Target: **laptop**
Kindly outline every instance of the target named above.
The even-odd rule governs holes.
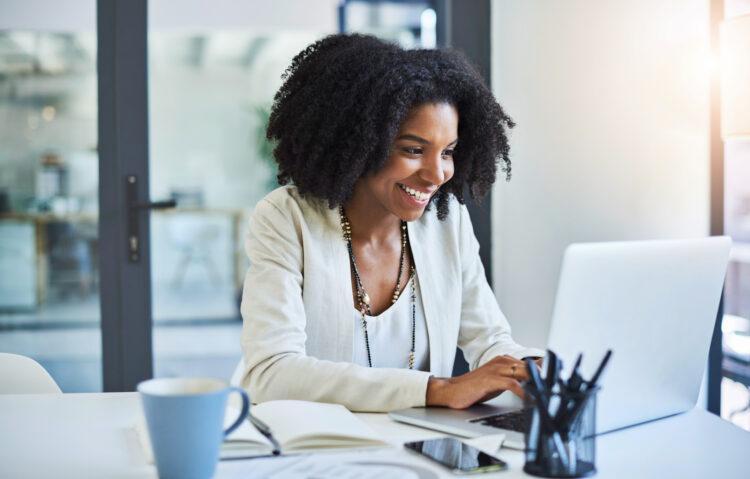
[[[602,388],[597,399],[596,433],[602,433],[685,412],[695,406],[702,380],[724,280],[731,244],[729,237],[711,237],[701,239],[644,241],[574,244],[565,249],[548,344],[564,362],[563,374],[566,378],[577,355],[583,353],[582,371],[584,378],[590,378],[608,348],[614,351],[606,372],[599,382]],[[485,403],[462,410],[443,408],[413,408],[391,412],[390,417],[395,420],[464,437],[506,433],[504,446],[523,450],[524,415],[519,406],[507,406]]]

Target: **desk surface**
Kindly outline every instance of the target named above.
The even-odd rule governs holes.
[[[155,468],[146,462],[132,426],[141,409],[137,393],[33,395],[0,395],[0,477],[25,478],[47,477],[66,478],[156,478]],[[699,409],[687,413],[599,437],[597,441],[597,478],[695,478],[718,477],[725,479],[750,477],[750,433]],[[392,422],[383,414],[357,414],[396,447],[375,453],[347,453],[345,457],[361,460],[378,460],[412,465],[434,472],[437,477],[456,477],[427,460],[404,451],[400,444],[407,441],[442,436],[435,432]],[[483,479],[528,477],[522,472],[523,456],[521,452],[503,449],[498,454],[511,465],[509,471],[493,474],[482,474]],[[216,478],[236,477],[239,469],[245,477],[253,477],[254,460],[220,462]]]

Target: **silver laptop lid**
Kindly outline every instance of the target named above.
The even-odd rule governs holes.
[[[714,237],[705,239],[574,244],[568,247],[564,255],[548,346],[566,360],[565,369],[567,374],[578,352],[584,352],[582,368],[585,378],[589,379],[608,348],[615,352],[600,383],[602,389],[597,401],[597,432],[603,432],[686,411],[695,405],[707,360],[708,352],[731,245],[729,237]]]

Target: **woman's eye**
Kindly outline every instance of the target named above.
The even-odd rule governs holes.
[[[411,155],[418,155],[422,154],[422,149],[420,148],[412,148],[406,147],[408,148],[404,148],[403,151]]]
[[[453,157],[454,153],[454,150],[452,149],[447,149],[443,151],[443,156],[452,157]]]

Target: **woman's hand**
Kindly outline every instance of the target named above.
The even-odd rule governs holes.
[[[430,378],[427,387],[426,406],[443,406],[455,409],[463,409],[495,397],[507,390],[522,398],[524,393],[520,383],[528,379],[526,364],[522,361],[506,355],[494,358],[482,366],[468,373],[453,378]]]

